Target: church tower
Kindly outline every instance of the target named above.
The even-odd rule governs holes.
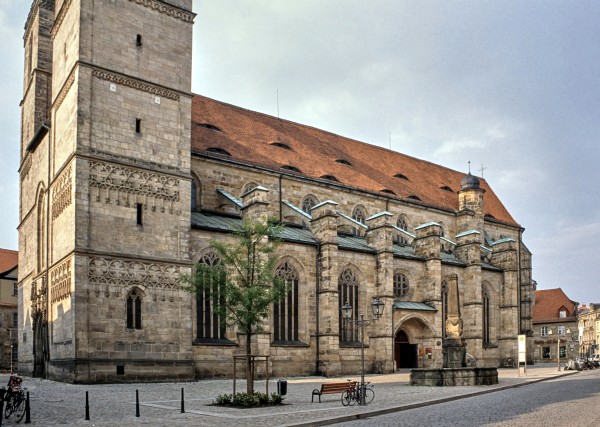
[[[19,356],[24,371],[39,376],[75,382],[150,380],[193,377],[192,351],[191,296],[178,290],[177,279],[183,273],[189,272],[190,198],[191,74],[193,13],[191,0],[34,0],[25,31],[25,89],[22,103],[21,198],[19,243],[25,266],[20,271],[20,305],[25,308],[19,321]]]

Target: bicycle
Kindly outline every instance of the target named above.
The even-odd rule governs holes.
[[[16,375],[10,375],[9,381],[6,392],[4,397],[5,405],[4,415],[6,419],[9,419],[14,413],[16,422],[19,423],[23,418],[26,411],[26,396],[24,391],[21,387],[22,379]]]
[[[361,404],[362,399],[361,398],[364,394],[364,405],[371,403],[374,399],[375,395],[373,388],[373,386],[370,382],[366,382],[362,387],[360,383],[356,383],[354,386],[350,386],[348,390],[344,391],[341,396],[342,406],[352,406],[355,404]]]

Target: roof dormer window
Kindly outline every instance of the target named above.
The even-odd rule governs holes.
[[[326,179],[332,181],[339,182],[339,181],[335,176],[331,175],[323,175],[319,178]]]
[[[299,169],[293,166],[289,165],[283,165],[285,166],[281,166],[281,170],[282,169],[298,173],[303,173]]]
[[[288,145],[284,143],[276,141],[277,142],[273,142],[269,145],[276,147],[284,149],[289,150],[291,151],[291,147]]]
[[[352,165],[349,161],[342,159],[336,159],[335,162],[338,163],[343,164],[348,166],[352,166]]]
[[[222,155],[231,156],[231,154],[227,151],[221,148],[217,147],[210,147],[205,151]]]
[[[396,196],[396,193],[393,191],[389,189],[383,189],[381,190],[380,191],[380,192]]]
[[[208,129],[219,132],[222,132],[222,130],[216,126],[208,123],[201,123],[197,124],[198,127],[202,127]]]
[[[394,175],[395,178],[404,179],[402,180],[407,180],[407,181],[409,180],[408,177],[401,173],[398,173]]]
[[[454,189],[453,191],[449,186],[443,186],[439,188],[442,189],[442,190],[454,193]]]
[[[407,198],[412,200],[421,201],[421,200],[418,196],[410,194]]]

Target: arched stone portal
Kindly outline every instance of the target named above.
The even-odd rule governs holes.
[[[418,344],[411,344],[408,336],[404,330],[398,330],[395,336],[394,344],[395,346],[394,352],[396,367],[396,369],[418,368]]]
[[[394,340],[394,358],[396,369],[404,369],[421,368],[428,363],[420,362],[419,355],[419,348],[421,348],[423,357],[425,349],[433,347],[433,331],[430,323],[427,319],[420,315],[416,315],[411,313],[408,318],[402,319],[396,329]]]

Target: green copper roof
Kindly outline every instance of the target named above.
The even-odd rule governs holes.
[[[236,217],[231,217],[201,212],[192,212],[191,219],[192,228],[210,230],[224,232],[232,232],[241,226],[242,220]],[[316,244],[316,242],[313,238],[310,230],[292,227],[285,227],[280,238],[285,241],[307,244]]]
[[[372,248],[367,245],[366,239],[358,237],[344,236],[338,235],[338,248],[341,249],[351,250],[370,253],[375,253],[376,251]]]
[[[429,305],[421,302],[401,301],[396,301],[393,306],[394,309],[408,310],[417,311],[422,311],[437,312],[437,310]]]

